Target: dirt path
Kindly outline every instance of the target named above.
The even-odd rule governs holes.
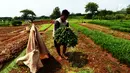
[[[130,33],[118,31],[117,30],[113,30],[107,27],[99,25],[87,23],[82,23],[84,24],[80,24],[83,26],[93,30],[98,30],[112,35],[118,37],[130,40]]]

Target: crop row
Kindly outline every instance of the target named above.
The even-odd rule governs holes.
[[[19,34],[21,35],[16,36],[5,41],[0,44],[0,64],[4,64],[2,63],[5,62],[14,57],[16,56],[14,55],[19,53],[17,52],[19,52],[25,47],[26,47],[28,36],[27,35],[29,34],[25,33],[23,34]]]
[[[39,30],[40,31],[46,30],[48,28],[53,24],[44,24],[42,25],[41,26]]]
[[[113,36],[99,31],[93,30],[91,30],[85,27],[81,26],[77,24],[71,24],[71,28],[72,27],[76,30],[83,33],[84,34],[92,39],[95,43],[99,45],[104,49],[105,49],[109,52],[112,53],[113,57],[114,57],[120,60],[120,62],[127,63],[125,64],[130,65],[130,41],[128,40],[123,39],[119,38]]]
[[[16,27],[0,27],[0,65],[3,66],[3,64],[4,64],[11,59],[17,56],[20,51],[24,48],[26,47],[28,37],[28,33],[26,32],[25,31],[25,26],[20,26]]]
[[[25,26],[18,26],[16,27],[0,27],[0,34],[15,33],[19,32],[24,29],[25,29]]]
[[[126,21],[121,21],[123,22],[119,21],[115,21],[103,20],[91,20],[93,21],[89,21],[89,23],[101,25],[109,27],[112,29],[121,31],[126,32],[130,32],[130,22]]]

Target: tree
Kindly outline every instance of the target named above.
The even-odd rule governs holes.
[[[33,23],[33,19],[34,20],[36,15],[32,10],[26,9],[19,12],[23,13],[21,17],[25,20],[31,20]]]
[[[99,5],[93,2],[89,2],[85,7],[85,12],[89,12],[89,10],[91,14],[94,15],[96,11],[99,11],[97,10],[99,6],[97,6]]]
[[[97,15],[102,17],[106,17],[104,16],[109,15],[113,14],[113,11],[108,10],[104,9],[105,10],[101,10],[97,12]]]
[[[128,5],[126,10],[127,14],[130,14],[130,5]]]
[[[122,9],[116,12],[116,14],[126,14],[127,13],[125,8]]]
[[[17,20],[21,20],[21,17],[18,17],[16,16],[12,19]]]
[[[53,13],[49,16],[53,19],[57,19],[56,18],[60,17],[60,9],[61,8],[57,7],[53,10]]]
[[[42,15],[42,16],[37,17],[37,19],[49,19],[49,16]]]

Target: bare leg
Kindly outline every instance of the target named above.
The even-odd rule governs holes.
[[[68,59],[67,55],[66,57],[65,55],[67,47],[64,45],[63,46],[63,57],[66,59]]]
[[[56,50],[59,56],[61,56],[60,50],[60,46],[58,46],[57,45]]]
[[[60,46],[58,46],[57,45],[56,50],[59,56],[59,60],[62,60],[61,49],[60,51]]]
[[[63,54],[65,55],[67,47],[64,45],[63,46]]]

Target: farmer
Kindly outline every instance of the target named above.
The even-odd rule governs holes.
[[[67,27],[69,27],[69,23],[68,23],[67,19],[69,15],[70,14],[68,10],[67,11],[66,9],[62,11],[61,16],[57,19],[55,20],[53,32],[53,36],[54,38],[55,31],[60,27],[63,25]],[[62,53],[61,51],[61,47],[60,49],[61,44],[58,44],[54,39],[54,45],[59,56],[59,60],[62,60],[64,58],[65,59],[69,58],[65,56],[67,46],[66,45],[62,45],[63,47]]]

